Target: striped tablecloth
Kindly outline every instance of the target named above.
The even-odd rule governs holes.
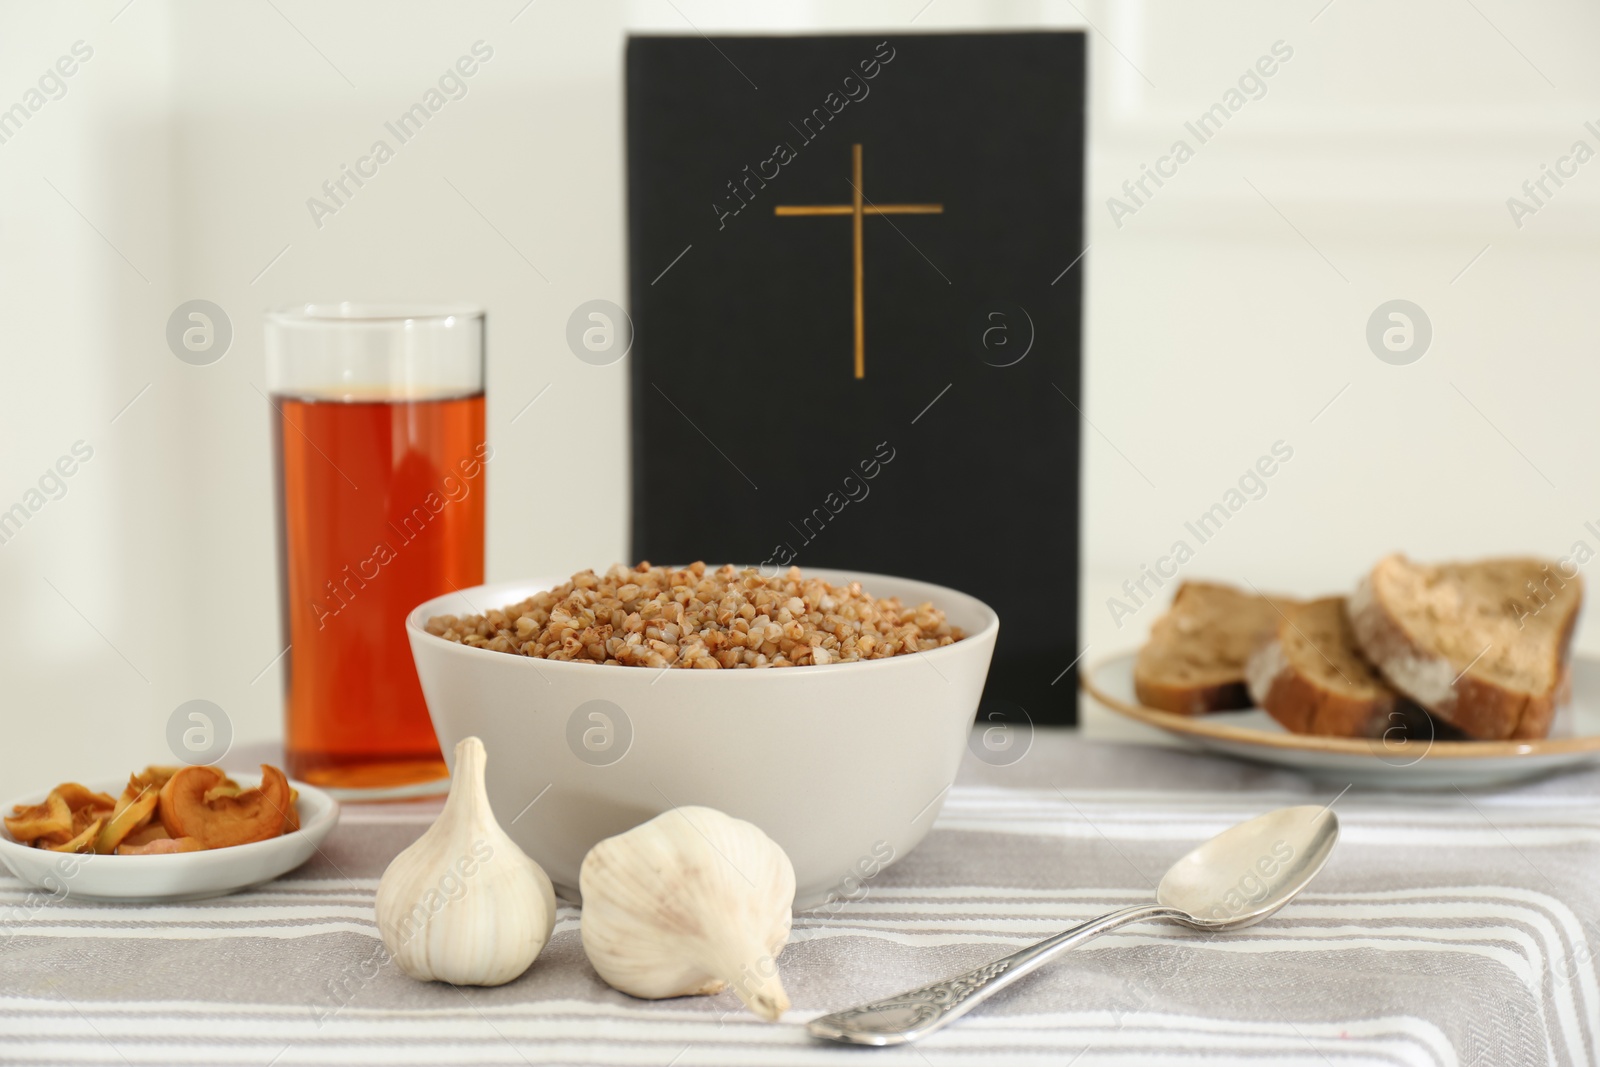
[[[1209,935],[1148,923],[1108,935],[1039,972],[951,1028],[909,1049],[861,1050],[815,1044],[799,1021],[964,969],[1092,916],[1149,898],[1168,863],[1233,822],[1281,805],[1333,801],[1341,786],[1180,751],[1092,742],[1043,732],[1022,761],[1000,769],[969,760],[929,838],[918,850],[870,881],[864,900],[800,918],[780,964],[795,1007],[780,1026],[760,1023],[741,1011],[733,995],[642,1003],[607,989],[584,960],[575,909],[563,907],[552,943],[524,978],[496,990],[414,983],[383,962],[373,920],[374,887],[388,859],[422,830],[434,810],[427,805],[351,807],[319,857],[286,879],[228,898],[171,906],[110,906],[69,900],[31,909],[18,882],[0,878],[0,1062],[128,1064],[724,1064],[1193,1064],[1594,1064],[1600,1054],[1600,993],[1592,947],[1600,945],[1600,772],[1583,772],[1510,790],[1407,796],[1350,790],[1337,800],[1344,837],[1313,889],[1271,921],[1235,934]]]

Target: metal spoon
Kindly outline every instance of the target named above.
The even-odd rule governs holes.
[[[1061,953],[1126,924],[1151,919],[1171,919],[1199,930],[1224,931],[1245,928],[1274,914],[1298,894],[1323,867],[1338,837],[1338,819],[1330,809],[1309,805],[1276,810],[1239,824],[1199,846],[1170,867],[1157,889],[1157,903],[1132,906],[1085,923],[961,975],[810,1021],[807,1029],[817,1037],[843,1043],[879,1046],[905,1044],[936,1031]]]

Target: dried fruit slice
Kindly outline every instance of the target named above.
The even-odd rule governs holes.
[[[154,821],[125,837],[118,847],[119,854],[126,846],[136,846],[145,845],[160,840],[171,840],[164,826],[158,821]]]
[[[61,794],[70,808],[75,812],[84,808],[108,810],[114,808],[116,801],[109,794],[94,792],[77,782],[67,782],[58,786],[55,791]]]
[[[143,784],[149,784],[160,790],[175,775],[186,768],[182,766],[156,765],[149,765],[142,771],[134,775],[133,779]],[[210,800],[220,796],[237,795],[243,791],[239,783],[219,770],[213,767],[221,776],[216,785],[209,790],[206,799]]]
[[[223,775],[218,769],[208,766],[189,766],[178,770],[168,778],[161,788],[159,796],[158,816],[171,838],[187,836],[183,823],[185,816],[194,818],[197,823],[205,811],[205,794],[221,782]]]
[[[51,844],[47,846],[50,850],[61,852],[92,852],[94,842],[105,820],[97,817],[85,827],[81,833],[60,844]]]
[[[206,797],[224,780],[221,772],[211,767],[188,767],[174,774],[161,790],[159,807],[160,819],[172,838],[193,837],[203,848],[220,848],[272,838],[282,833],[290,804],[290,786],[281,771],[269,765],[262,765],[262,785],[233,796]]]
[[[47,848],[66,844],[81,834],[92,824],[109,816],[111,809],[86,804],[74,806],[72,802],[75,795],[73,791],[74,783],[67,783],[52,791],[67,801],[71,810],[71,825],[67,831],[51,831],[40,836],[35,843],[38,847]],[[88,793],[84,790],[84,794],[77,794],[78,800]]]
[[[237,796],[244,791],[239,784],[230,778],[225,778],[222,782],[208,790],[205,797],[207,803],[220,797]]]
[[[116,803],[115,811],[102,828],[95,840],[94,851],[99,854],[113,854],[128,835],[144,827],[153,817],[160,798],[159,790],[147,784],[141,784],[136,777],[131,777],[129,783],[122,796]]]
[[[184,765],[148,765],[145,769],[133,776],[143,784],[151,784],[159,788],[165,785],[172,776],[184,769]]]
[[[30,843],[36,839],[48,835],[65,835],[64,840],[72,836],[72,811],[66,800],[59,791],[53,790],[42,804],[30,806],[19,806],[14,815],[3,820],[5,827],[15,840]]]
[[[163,836],[141,844],[124,843],[118,846],[116,855],[144,855],[169,854],[204,850],[203,846],[193,838],[185,837],[175,839]]]
[[[97,820],[103,820],[109,816],[109,812],[104,809],[94,809],[86,806],[73,810],[72,815],[72,829],[69,838],[80,833],[91,823]]]

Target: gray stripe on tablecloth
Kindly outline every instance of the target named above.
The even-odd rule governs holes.
[[[1165,1063],[1176,1064],[1197,1062],[1182,1051],[1162,1046],[1122,1047],[1110,1050],[1087,1047],[1087,1051],[1097,1053],[1094,1060],[1065,1058],[1076,1046],[1070,1043],[1065,1046],[999,1046],[986,1050],[940,1050],[934,1054],[946,1061],[996,1063],[996,1056],[1006,1056],[1005,1063],[1035,1063],[1042,1057],[1052,1067],[1092,1067],[1093,1063],[1116,1063],[1148,1067]],[[1314,1067],[1342,1064],[1388,1064],[1397,1067],[1414,1067],[1416,1060],[1379,1048],[1348,1049],[1287,1044],[1277,1048],[1206,1048],[1202,1054],[1210,1063],[1270,1064],[1279,1067],[1287,1063],[1304,1063]],[[536,1052],[531,1060],[520,1048],[513,1048],[510,1057],[472,1061],[484,1067],[525,1064],[565,1064],[601,1061],[567,1059],[564,1053],[549,1059]],[[130,1067],[130,1062],[120,1056],[106,1059],[27,1059],[29,1067]],[[814,1055],[804,1055],[808,1050],[784,1050],[796,1052],[802,1058],[763,1056],[764,1064],[793,1063],[797,1065],[823,1063],[826,1052],[814,1049]],[[698,1063],[732,1064],[743,1067],[740,1060],[703,1060],[691,1052],[660,1063],[673,1067],[694,1067]],[[349,1067],[349,1059],[296,1059],[281,1062],[286,1067]],[[925,1056],[919,1061],[891,1060],[886,1052],[859,1052],[872,1056],[882,1063],[932,1064]],[[474,1067],[465,1061],[451,1060],[452,1067]],[[1444,1062],[1429,1053],[1429,1061],[1442,1066]],[[833,1055],[851,1054],[839,1049]]]
[[[345,1045],[334,1043],[315,1046],[315,1053],[325,1055],[358,1046],[375,1052],[404,1048],[463,1048],[492,1053],[507,1045],[523,1061],[531,1051],[536,1062],[573,1062],[559,1052],[552,1061],[540,1056],[540,1045],[585,1046],[655,1052],[645,1063],[665,1064],[685,1047],[715,1052],[723,1062],[729,1054],[745,1053],[768,1063],[780,1058],[813,1063],[836,1062],[840,1054],[870,1055],[880,1062],[889,1062],[889,1054],[859,1050],[853,1053],[807,1045],[774,1045],[739,1042],[637,1042],[607,1038],[589,1042],[565,1037],[547,1042],[492,1037],[452,1042],[408,1041],[404,1043]],[[1271,1056],[1276,1063],[1286,1055],[1326,1061],[1327,1056],[1416,1064],[1418,1054],[1431,1064],[1444,1062],[1428,1043],[1412,1034],[1396,1031],[1348,1042],[1342,1051],[1331,1038],[1303,1039],[1291,1034],[1250,1045],[1228,1045],[1224,1039],[1203,1048],[1206,1054],[1224,1063]],[[994,1057],[1052,1057],[1055,1064],[1067,1063],[1064,1050],[1092,1050],[1101,1057],[1147,1062],[1149,1057],[1182,1057],[1183,1047],[1153,1042],[1110,1045],[1071,1040],[1056,1043],[1001,1040],[980,1048],[927,1047],[922,1063],[930,1063],[926,1055],[947,1061],[952,1057],[977,1058],[986,1063]],[[219,1050],[277,1052],[285,1046],[281,1040],[248,1046],[201,1044],[184,1046],[190,1056],[218,1056]],[[140,1043],[120,1041],[112,1053],[121,1056],[123,1047],[140,1059]],[[351,1062],[346,1060],[308,1061],[300,1058],[312,1050],[290,1043],[296,1054],[292,1062]],[[675,1067],[689,1067],[702,1057],[691,1055],[674,1060]],[[1387,1051],[1398,1045],[1408,1046],[1415,1055],[1404,1058],[1401,1051]],[[211,1062],[205,1057],[183,1062]],[[268,1059],[263,1054],[256,1067]],[[0,1054],[6,1043],[0,1038]],[[29,1064],[42,1061],[29,1057]]]
[[[1026,992],[1028,1001],[1098,1007],[1104,1010],[1129,1009],[1149,999],[1159,1000],[1184,990],[1130,988],[1119,977],[1130,972],[1162,975],[1162,986],[1184,977],[1186,986],[1234,988],[1239,977],[1232,967],[1215,965],[1215,961],[1195,961],[1193,952],[1174,942],[1145,949],[1084,951],[1073,967],[1042,972],[1032,978]],[[795,958],[784,955],[786,979],[804,984],[809,965],[807,944],[796,945]],[[933,974],[956,968],[956,963],[971,965],[993,955],[992,949],[979,946],[951,954],[951,966],[933,969]],[[990,1014],[997,1018],[1011,1013],[1018,989],[1001,995]],[[1446,971],[1458,978],[1457,984],[1471,984],[1481,971],[1469,966],[1453,965]],[[1436,962],[1423,955],[1414,967],[1397,991],[1405,997],[1407,985]],[[458,1017],[470,1023],[472,1018],[462,1010],[456,997],[439,993],[430,999],[446,1004]],[[720,1011],[736,1010],[735,1004],[705,1005],[705,1009],[696,1011],[708,1022]],[[879,982],[872,988],[853,990],[844,1000],[892,991]],[[1515,1006],[1514,1018],[1526,1019],[1535,1014],[1525,999]],[[1306,1024],[1307,1011],[1282,1009],[1286,1017]],[[1319,974],[1326,965],[1320,959],[1309,964],[1312,974]],[[1503,1031],[1501,1036],[1515,1036],[1517,1025]],[[1387,968],[1368,966],[1362,970],[1372,974]],[[1293,971],[1303,974],[1307,968],[1304,964]],[[328,1025],[336,1028],[339,1021],[336,1016]],[[994,1034],[993,1039],[1004,1042],[1002,1035]],[[680,1016],[672,1022],[690,1022]]]
[[[1231,1038],[1269,1046],[1255,1051],[1258,1055],[1296,1052],[1335,1040],[1327,1033],[1283,1033],[1284,1025],[1296,1031],[1294,1023],[1279,1024],[1275,1032],[1263,1032],[1259,1023],[1228,1027],[1186,1025],[1182,1016],[1143,1016],[1146,1023],[1161,1023],[1150,1032],[1170,1038],[1204,1039],[1221,1043]],[[1001,1052],[1058,1054],[1061,1046],[1041,1044],[1037,1039],[1019,1040],[989,1026],[967,1031],[965,1042],[953,1044],[948,1033],[936,1041],[935,1055],[983,1055]],[[801,1038],[795,1030],[786,1031],[746,1022],[714,1042],[718,1052],[741,1049],[759,1050],[765,1053],[791,1053],[830,1049]],[[501,1031],[481,1037],[457,1035],[435,1038],[410,1034],[403,1040],[386,1041],[372,1047],[452,1046],[515,1047],[533,1040],[524,1035],[513,1038]],[[1134,1040],[1109,1049],[1106,1044],[1127,1032],[1121,1027],[1086,1020],[1079,1031],[1091,1045],[1109,1052],[1172,1051],[1173,1042],[1141,1044]],[[701,1033],[646,1038],[608,1033],[602,1041],[604,1045],[636,1048],[661,1047],[668,1049],[710,1046]],[[1435,1061],[1428,1041],[1392,1018],[1388,1027],[1366,1030],[1354,1039],[1368,1043],[1399,1041],[1414,1045]],[[274,1048],[285,1045],[282,1035],[226,1040],[210,1038],[193,1041],[189,1050],[214,1049]],[[156,1039],[117,1034],[107,1035],[100,1038],[115,1049],[139,1049],[157,1044]],[[299,1047],[347,1048],[368,1043],[365,1038],[321,1038],[299,1043]],[[578,1013],[547,1014],[548,1019],[579,1023],[595,1022],[595,1017]],[[1222,1046],[1218,1052],[1243,1054],[1253,1046]],[[0,1038],[0,1044],[28,1044],[36,1038]],[[1027,1033],[1064,1032],[1048,1026],[1030,1026]],[[553,1043],[571,1043],[569,1036],[553,1035],[546,1039]],[[502,1023],[516,1021],[503,1012],[495,1016]],[[494,1027],[486,1016],[478,1020]],[[462,1021],[471,1023],[474,1019],[464,1015]],[[645,1020],[627,1020],[644,1025]]]

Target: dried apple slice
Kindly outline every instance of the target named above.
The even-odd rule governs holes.
[[[173,776],[186,768],[182,766],[150,765],[133,777],[143,783],[153,784],[157,789],[162,788]],[[220,795],[236,795],[242,791],[242,787],[231,777],[223,775],[211,790],[212,796],[207,796],[208,800]]]
[[[221,771],[211,766],[189,766],[178,770],[170,776],[162,786],[159,795],[158,817],[171,838],[188,836],[182,820],[187,816],[199,821],[207,811],[204,798],[206,793],[220,782],[223,776]]]
[[[185,837],[175,839],[163,836],[143,843],[132,844],[125,842],[117,847],[116,855],[142,855],[169,854],[204,850],[203,846],[193,838]]]
[[[149,785],[140,785],[136,778],[131,778],[122,798],[117,801],[115,811],[105,823],[95,840],[94,851],[99,854],[110,854],[115,852],[120,844],[132,833],[142,828],[152,819],[160,799],[160,791]]]
[[[171,838],[192,837],[204,848],[220,848],[272,838],[282,834],[290,801],[290,786],[281,771],[269,765],[262,765],[262,785],[233,796],[219,796],[208,800],[207,796],[223,779],[221,772],[212,767],[188,767],[174,774],[161,790],[159,808],[161,821]]]
[[[85,808],[108,810],[114,808],[116,801],[109,794],[93,792],[77,782],[68,782],[58,786],[55,791],[61,794],[70,808],[75,812]]]
[[[239,784],[230,778],[225,778],[222,782],[208,790],[205,797],[207,802],[226,796],[238,796],[243,791]]]
[[[171,840],[164,826],[158,821],[154,821],[126,836],[118,847],[119,854],[124,847],[145,845],[160,840]]]
[[[72,824],[71,833],[67,835],[68,839],[79,834],[93,822],[106,819],[110,813],[103,809],[94,809],[86,806],[72,811]],[[56,844],[63,843],[60,839],[50,842]]]
[[[165,785],[172,776],[184,769],[184,765],[149,765],[142,771],[132,776],[143,784],[152,784],[159,788]]]
[[[101,818],[96,818],[85,827],[83,831],[64,843],[45,846],[54,851],[75,853],[92,851],[94,842],[105,820]]]
[[[3,818],[4,825],[13,838],[20,842],[30,843],[43,836],[54,835],[64,841],[72,837],[72,811],[66,800],[59,791],[52,790],[44,803],[20,808],[14,816]]]

